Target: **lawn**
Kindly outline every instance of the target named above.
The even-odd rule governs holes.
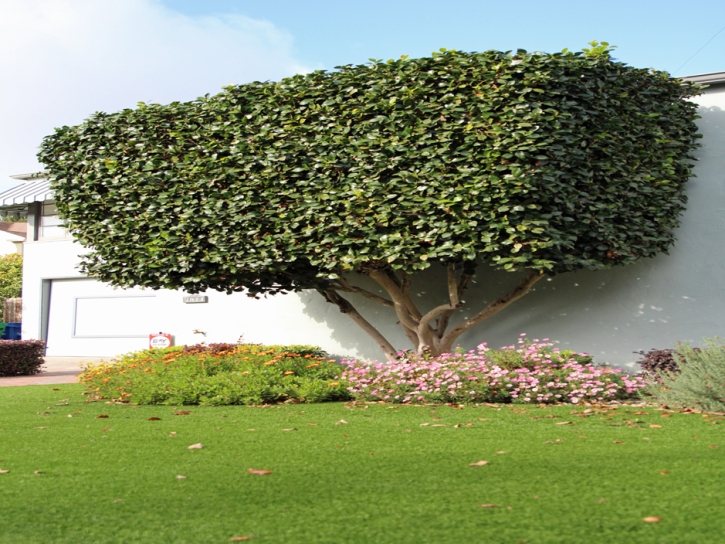
[[[0,543],[222,543],[239,536],[260,543],[699,543],[722,542],[725,531],[725,442],[723,418],[629,406],[582,413],[587,407],[473,406],[402,406],[337,404],[211,407],[129,406],[86,402],[80,385],[0,387],[0,469],[10,471],[0,474]],[[646,523],[642,518],[658,516],[660,522]],[[249,469],[272,471],[263,475],[248,473]],[[200,442],[204,449],[187,449]],[[486,466],[469,466],[484,459]]]

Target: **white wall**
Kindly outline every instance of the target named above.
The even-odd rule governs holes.
[[[641,349],[673,347],[679,339],[697,342],[703,337],[725,333],[725,85],[695,100],[701,105],[699,124],[703,137],[694,176],[688,187],[689,203],[672,253],[624,267],[599,272],[581,271],[541,281],[533,292],[460,339],[467,349],[485,340],[493,347],[513,343],[520,333],[527,332],[530,338],[549,338],[560,341],[560,346],[593,353],[596,361],[627,365],[639,357],[631,352]],[[275,343],[299,343],[319,345],[332,354],[376,358],[382,357],[373,342],[334,306],[324,302],[317,293],[309,292],[253,300],[241,294],[208,293],[209,304],[186,305],[182,302],[183,292],[159,291],[158,329],[175,334],[177,343],[236,341],[241,334],[248,342]],[[75,267],[80,247],[70,241],[26,242],[23,302],[23,338],[39,338],[42,279],[80,277]],[[473,311],[498,296],[518,280],[515,274],[483,269],[464,300]],[[354,295],[349,297],[370,321],[381,325],[397,348],[409,348],[407,338],[397,329],[393,312]],[[412,288],[427,308],[444,301],[445,283],[441,270],[429,270]],[[108,342],[102,351],[82,355],[115,355],[119,345]],[[192,333],[196,330],[204,331],[206,336]]]

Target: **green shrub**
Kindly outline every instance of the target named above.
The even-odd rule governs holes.
[[[141,351],[125,355],[117,362],[93,364],[86,367],[79,380],[92,390],[91,400],[109,399],[137,404],[192,405],[228,405],[239,404],[252,405],[280,402],[320,402],[350,399],[345,382],[340,379],[341,369],[318,348],[311,346],[266,346],[250,344],[201,344],[194,346],[183,346]]]
[[[725,344],[718,338],[704,339],[705,346],[701,348],[694,348],[688,343],[681,343],[676,350],[680,360],[679,367],[681,372],[660,372],[657,375],[662,381],[653,383],[647,391],[659,402],[666,405],[691,407],[707,411],[725,411]]]
[[[0,317],[2,319],[3,303],[6,298],[13,298],[21,296],[22,280],[22,265],[23,259],[21,255],[17,254],[10,254],[8,255],[0,256]]]

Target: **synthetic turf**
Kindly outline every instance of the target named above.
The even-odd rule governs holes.
[[[337,404],[212,407],[127,406],[85,402],[80,385],[0,388],[0,469],[10,471],[0,475],[0,543],[222,543],[240,535],[260,543],[689,543],[722,543],[725,496],[725,422],[722,417],[675,413],[666,418],[656,409],[626,406],[581,417],[582,407],[481,407],[354,405]],[[268,475],[249,474],[249,468],[273,471]],[[662,519],[657,524],[641,521],[651,515]],[[204,443],[204,449],[188,450],[194,443]],[[489,461],[486,466],[468,466],[481,460]]]

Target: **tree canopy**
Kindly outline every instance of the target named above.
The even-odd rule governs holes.
[[[221,93],[185,103],[145,104],[113,114],[97,113],[78,126],[61,128],[44,140],[39,156],[52,177],[59,211],[80,243],[92,249],[83,259],[83,271],[115,285],[180,288],[192,293],[207,289],[267,293],[314,288],[349,315],[358,313],[339,293],[352,291],[396,309],[409,338],[419,349],[450,349],[444,329],[478,263],[527,273],[511,301],[524,293],[543,274],[626,265],[669,249],[685,205],[684,186],[691,173],[691,152],[697,145],[696,106],[685,99],[699,93],[698,85],[671,78],[666,72],[628,67],[595,48],[584,53],[464,52],[442,50],[430,57],[345,66],[275,81],[226,87]],[[436,263],[449,266],[448,300],[432,318],[411,307],[407,293],[411,275]],[[351,284],[351,273],[368,274],[390,294],[386,299]]]

